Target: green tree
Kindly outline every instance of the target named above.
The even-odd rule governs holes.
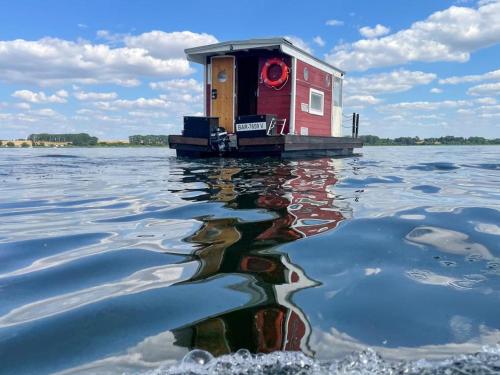
[[[15,144],[12,142],[10,141],[6,143],[7,147],[15,147]]]
[[[164,135],[133,135],[129,137],[129,143],[132,145],[138,145],[159,146],[163,146],[168,145],[168,136]]]
[[[27,139],[36,142],[65,142],[70,143],[75,146],[93,146],[97,145],[98,141],[98,137],[93,137],[86,133],[72,134],[55,134],[41,133],[39,134],[31,134]]]

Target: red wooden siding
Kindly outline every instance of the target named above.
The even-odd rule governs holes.
[[[333,77],[329,74],[297,59],[296,70],[296,96],[295,119],[295,133],[300,134],[302,128],[308,128],[308,135],[321,136],[331,136],[331,130],[332,93],[332,86]],[[309,99],[310,87],[324,92],[324,112],[323,116],[312,114],[302,111],[301,104],[305,103],[309,105]],[[309,74],[308,81],[304,80],[304,68],[307,67]],[[328,74],[330,84],[328,87],[326,77]]]
[[[259,80],[258,91],[259,93],[257,101],[257,114],[275,114],[280,119],[287,119],[287,124],[284,132],[288,132],[288,128],[290,119],[291,93],[291,73],[288,81],[281,90],[276,90],[265,85],[260,79],[260,73],[264,64],[270,57],[259,57]],[[281,56],[289,68],[291,68],[291,61],[290,57],[286,56],[285,57]]]

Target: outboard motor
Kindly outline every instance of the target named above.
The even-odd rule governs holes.
[[[211,132],[210,137],[210,144],[211,148],[215,151],[221,152],[226,152],[228,149],[230,140],[227,131],[222,127],[218,127],[215,129],[216,130]]]

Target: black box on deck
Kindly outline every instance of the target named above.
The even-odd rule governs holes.
[[[197,138],[204,138],[209,139],[211,132],[215,132],[219,125],[219,118],[217,117],[186,116],[184,118],[184,123],[183,136]]]
[[[263,115],[254,115],[238,116],[235,123],[235,129],[237,134],[239,138],[264,137],[267,135],[270,126],[273,119],[276,119],[276,115],[268,114]],[[276,125],[270,132],[269,135],[276,135]]]

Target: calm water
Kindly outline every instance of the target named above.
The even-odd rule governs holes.
[[[0,373],[129,373],[153,370],[179,371],[179,361],[192,349],[202,349],[218,357],[244,348],[253,353],[300,351],[304,354],[276,354],[254,357],[245,352],[224,359],[246,361],[248,371],[280,357],[289,365],[327,364],[338,366],[385,366],[379,356],[399,365],[420,359],[439,360],[463,353],[482,352],[475,356],[461,358],[467,363],[485,367],[500,358],[495,346],[500,340],[500,147],[396,147],[364,148],[362,157],[293,161],[177,160],[168,149],[134,149],[0,150]],[[204,353],[191,352],[195,362],[202,362]],[[446,361],[432,368],[447,368]]]

